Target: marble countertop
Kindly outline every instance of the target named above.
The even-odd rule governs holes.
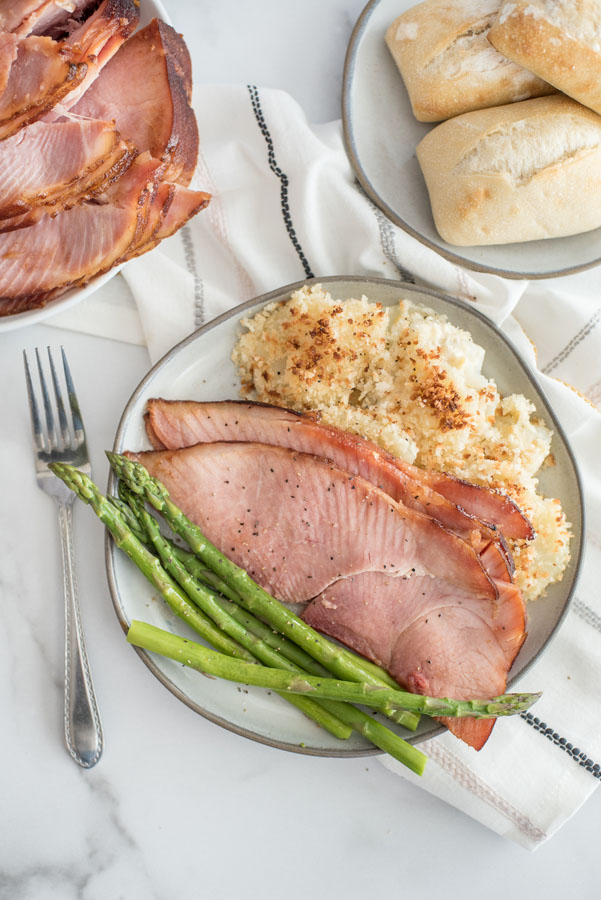
[[[3,386],[1,460],[3,554],[0,569],[0,711],[0,900],[170,900],[174,897],[350,897],[445,896],[464,900],[540,894],[559,900],[569,894],[584,900],[598,896],[598,826],[601,798],[598,791],[558,835],[531,856],[444,803],[384,769],[374,757],[345,760],[317,758],[278,751],[230,733],[196,715],[161,686],[125,642],[112,607],[105,576],[102,526],[85,507],[75,508],[80,597],[105,737],[104,757],[88,772],[74,764],[65,750],[62,731],[63,623],[59,539],[54,504],[35,487],[31,454],[30,431],[21,356],[23,348],[63,344],[69,356],[87,426],[95,478],[103,485],[108,472],[103,450],[111,445],[123,406],[150,364],[144,347],[83,335],[47,323],[0,334],[0,382]],[[283,88],[297,98],[315,122],[339,116],[341,68],[352,26],[363,6],[358,0],[221,2],[172,0],[167,4],[176,27],[187,35],[199,81],[250,82]],[[119,277],[104,291],[126,291]]]

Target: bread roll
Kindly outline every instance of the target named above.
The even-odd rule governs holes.
[[[495,51],[487,39],[487,33],[498,12],[501,0],[427,0],[399,16],[387,30],[386,41],[407,88],[415,117],[420,121],[428,122],[439,121],[471,110],[504,104],[554,92],[552,87]]]
[[[427,134],[418,145],[417,154],[428,188],[436,229],[446,242],[457,245],[500,244],[569,235],[601,227],[601,117],[563,95],[558,94],[501,107],[471,112],[442,123]]]
[[[503,3],[498,16],[489,33],[489,40],[496,49],[511,59],[529,69],[564,92],[601,114],[601,2],[597,0],[510,0]]]

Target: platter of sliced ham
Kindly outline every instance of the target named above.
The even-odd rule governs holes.
[[[242,331],[240,319],[254,315],[269,303],[288,300],[299,283],[253,300],[211,322],[171,350],[144,378],[125,408],[112,449],[130,453],[166,485],[173,498],[223,552],[315,628],[386,668],[403,687],[416,693],[463,698],[498,695],[525,675],[558,630],[576,585],[581,559],[583,519],[580,483],[574,459],[558,421],[535,378],[506,337],[473,307],[444,295],[385,280],[336,277],[319,280],[337,300],[358,296],[392,307],[402,296],[445,315],[485,349],[485,375],[496,380],[502,394],[522,394],[534,403],[538,415],[552,431],[553,464],[542,471],[539,479],[548,495],[559,498],[572,528],[571,558],[563,577],[527,608],[515,583],[507,540],[532,538],[531,523],[506,495],[403,462],[365,439],[322,422],[318,417],[240,398],[240,379],[230,355]],[[378,752],[357,735],[341,743],[272,694],[203,677],[168,659],[137,650],[147,666],[168,689],[198,713],[232,731],[279,748],[317,755],[350,756]],[[190,637],[194,636],[152,593],[140,573],[106,541],[106,560],[109,585],[117,617],[125,629],[136,618]],[[439,733],[445,725],[476,750],[484,746],[492,731],[492,719],[437,722],[423,718],[415,734],[393,725],[407,740],[418,742]]]
[[[192,77],[190,58],[183,38],[170,25],[162,5],[152,0],[78,0],[42,2],[38,0],[0,1],[0,331],[31,324],[83,299],[113,276],[126,261],[148,251],[175,232],[210,202],[208,193],[190,188],[198,151],[198,131],[191,103]]]

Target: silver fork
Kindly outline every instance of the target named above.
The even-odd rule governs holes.
[[[72,534],[72,510],[74,495],[61,480],[48,469],[48,464],[56,461],[73,465],[89,476],[91,471],[82,419],[71,375],[63,347],[61,351],[66,389],[66,399],[58,377],[50,347],[47,348],[55,402],[53,408],[38,349],[35,349],[40,384],[41,402],[37,399],[27,355],[24,350],[24,363],[32,425],[36,472],[38,486],[55,499],[58,505],[64,579],[65,629],[64,725],[67,748],[73,759],[84,768],[91,768],[98,762],[103,750],[103,735],[86,650],[77,593]],[[40,414],[40,404],[44,411],[44,421]]]

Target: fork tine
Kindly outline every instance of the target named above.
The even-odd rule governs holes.
[[[39,452],[47,450],[47,444],[33,387],[29,363],[26,351],[23,351],[24,362],[26,381],[34,441]]]
[[[73,382],[63,346],[61,351],[68,395],[72,415],[75,441],[78,449],[86,441],[85,431]]]
[[[45,378],[41,363],[40,355],[38,348],[35,348],[44,409],[46,418],[46,423],[47,433],[51,451],[58,448],[58,440],[55,427],[54,416],[48,392]]]
[[[63,449],[66,449],[70,444],[70,434],[64,406],[61,388],[59,384],[52,354],[50,347],[47,347],[49,360],[58,416]]]

